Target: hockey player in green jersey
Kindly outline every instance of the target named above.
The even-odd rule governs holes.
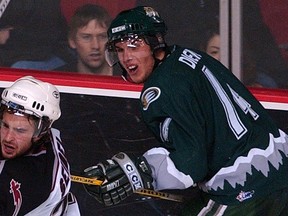
[[[108,32],[107,60],[112,64],[120,62],[127,79],[135,83],[145,83],[140,97],[142,117],[157,139],[161,142],[161,146],[151,149],[138,158],[134,158],[122,152],[115,155],[109,160],[97,164],[84,170],[86,177],[97,178],[106,181],[100,186],[85,186],[86,191],[106,206],[118,203],[139,188],[151,188],[155,190],[180,189],[197,186],[201,189],[203,198],[194,203],[189,210],[189,215],[287,215],[288,209],[288,136],[278,128],[262,106],[242,83],[226,68],[219,62],[202,52],[188,48],[176,46],[167,46],[164,39],[167,29],[165,23],[154,8],[140,6],[133,9],[121,12],[112,22]]]

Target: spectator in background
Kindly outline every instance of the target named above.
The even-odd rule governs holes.
[[[23,1],[11,0],[5,10],[0,19],[0,23],[1,35],[7,39],[1,41],[0,50],[0,58],[1,66],[7,67],[24,68],[49,70],[60,66],[70,59],[70,53],[68,52],[67,35],[67,24],[65,19],[61,12],[60,4],[60,0],[29,0]]]
[[[260,68],[256,66],[256,61],[253,55],[254,52],[251,49],[247,40],[244,40],[243,47],[243,53],[244,51],[242,68],[243,74],[243,83],[248,86],[253,87],[277,88],[278,86],[275,80],[269,76],[267,71]],[[219,19],[215,18],[214,22],[209,22],[206,26],[202,28],[201,35],[197,48],[202,51],[208,54],[219,61],[221,60],[220,55],[220,38],[218,20]]]
[[[219,29],[218,25],[216,26],[209,26],[204,32],[200,40],[198,48],[200,48],[198,49],[205,52],[208,54],[219,61],[220,61],[220,38]]]
[[[107,30],[111,22],[111,18],[106,9],[100,6],[93,4],[85,4],[77,9],[72,17],[70,22],[69,27],[68,41],[71,48],[75,50],[77,57],[75,60],[59,68],[54,69],[60,71],[66,71],[77,72],[85,74],[109,75],[113,75],[113,68],[109,66],[105,59],[105,51],[107,39]]]

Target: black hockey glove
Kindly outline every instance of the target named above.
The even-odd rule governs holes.
[[[107,160],[101,163],[99,163],[95,166],[89,167],[84,170],[84,176],[88,178],[95,178],[103,181],[102,185],[98,186],[92,185],[84,185],[86,191],[98,201],[106,206],[110,206],[118,203],[132,194],[134,190],[141,189],[153,189],[152,183],[153,179],[151,175],[151,170],[149,165],[146,160],[143,156],[139,157],[132,161],[129,156],[122,152],[120,152],[112,157],[112,159]]]

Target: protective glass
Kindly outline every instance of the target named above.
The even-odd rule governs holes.
[[[2,104],[6,106],[9,112],[15,114],[15,115],[24,116],[25,114],[28,115],[32,115],[38,118],[42,118],[39,115],[34,112],[30,110],[25,109],[23,106],[10,101],[8,102],[4,100],[2,100],[1,103]],[[3,107],[2,105],[1,107]]]

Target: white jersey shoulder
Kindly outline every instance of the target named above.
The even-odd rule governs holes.
[[[31,216],[40,215],[47,216],[51,215],[56,216],[65,216],[63,215],[72,216],[76,216],[80,215],[78,204],[76,198],[69,192],[71,186],[70,171],[70,167],[66,158],[64,150],[60,136],[60,131],[52,128],[51,130],[52,138],[52,145],[55,156],[54,161],[54,166],[51,190],[50,196],[43,203],[33,210],[25,216]]]

